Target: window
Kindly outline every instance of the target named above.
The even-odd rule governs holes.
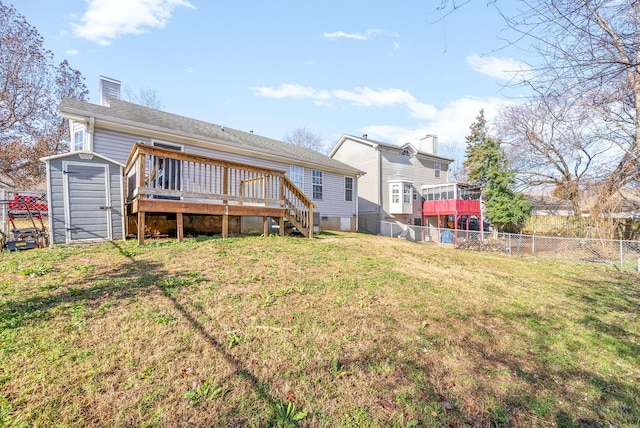
[[[436,178],[440,178],[441,167],[441,163],[439,162],[434,162],[435,179]]]
[[[350,202],[354,201],[353,200],[353,178],[351,177],[345,177],[345,201]]]
[[[73,150],[76,151],[80,151],[84,150],[84,130],[79,130],[74,132],[73,146]]]
[[[300,166],[296,166],[292,165],[290,167],[289,178],[293,183],[293,184],[301,190],[303,189],[304,168]]]
[[[313,199],[323,199],[323,172],[318,170],[312,170],[312,189]]]
[[[403,203],[410,203],[411,201],[412,189],[411,185],[407,184],[404,184],[403,187]]]
[[[392,184],[392,203],[394,204],[398,204],[400,201],[400,196],[399,198],[400,190],[400,185],[398,184]]]

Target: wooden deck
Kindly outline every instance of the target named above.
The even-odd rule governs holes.
[[[267,169],[140,144],[135,144],[125,166],[127,216],[137,216],[137,234],[139,243],[144,244],[145,218],[146,213],[176,213],[177,236],[180,241],[183,237],[183,214],[202,214],[222,216],[222,237],[229,237],[229,216],[240,216],[263,217],[264,235],[268,234],[268,219],[272,218],[280,224],[280,233],[284,234],[284,221],[288,221],[306,237],[313,238],[313,202],[288,179],[283,171]]]

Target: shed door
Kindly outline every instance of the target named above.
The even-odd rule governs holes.
[[[63,166],[65,181],[65,204],[66,238],[67,242],[112,240],[111,216],[111,201],[109,187],[108,165],[65,162]]]

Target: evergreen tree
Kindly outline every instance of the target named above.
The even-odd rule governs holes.
[[[471,133],[467,138],[466,157],[464,165],[468,172],[469,181],[480,186],[482,193],[482,197],[485,202],[485,216],[497,229],[514,231],[519,229],[523,226],[530,214],[531,208],[531,203],[525,200],[522,195],[514,192],[513,187],[515,183],[515,172],[508,170],[508,160],[499,140],[492,138],[488,135],[486,120],[484,116],[484,110],[480,110],[479,116],[476,117],[476,122],[471,125]]]

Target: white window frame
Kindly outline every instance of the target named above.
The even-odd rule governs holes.
[[[319,200],[324,200],[323,183],[323,171],[319,170],[312,170],[312,199]]]
[[[435,163],[434,161],[434,166],[435,178],[440,178],[441,176],[441,162],[436,161]]]
[[[344,179],[344,198],[345,202],[353,202],[354,196],[354,178],[345,176]],[[346,184],[350,181],[350,185]],[[349,195],[349,198],[346,196]]]
[[[412,197],[412,186],[409,184],[403,183],[403,203],[406,204],[411,203]]]
[[[289,178],[292,183],[301,190],[305,189],[304,188],[304,167],[295,165],[290,165]]]
[[[393,204],[399,204],[400,202],[400,183],[393,183],[391,186],[391,197],[392,195],[391,202]]]
[[[86,129],[83,128],[76,130],[73,133],[73,139],[72,143],[73,149],[72,151],[81,151],[85,150],[85,130]]]

